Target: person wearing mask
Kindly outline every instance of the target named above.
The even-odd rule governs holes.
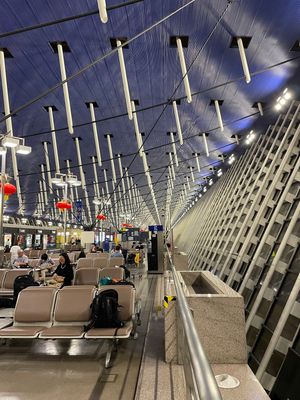
[[[122,250],[121,251],[121,246],[119,245],[117,245],[113,251],[112,249],[111,256],[112,257],[123,257]]]
[[[13,265],[14,268],[23,268],[28,266],[28,258],[24,253],[24,251],[20,249],[17,253],[17,258],[14,260]]]
[[[66,254],[68,253],[62,253],[59,258],[59,264],[55,271],[54,270],[53,279],[58,283],[62,283],[62,284],[61,288],[65,286],[69,286],[72,285],[72,281],[74,277],[73,269],[68,255]]]

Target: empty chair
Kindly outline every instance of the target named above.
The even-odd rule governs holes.
[[[125,264],[124,259],[123,257],[111,257],[109,261],[107,266],[110,267],[120,266]]]
[[[12,296],[13,294],[14,280],[15,282],[16,277],[22,275],[26,275],[30,273],[31,269],[13,269],[11,270],[7,270],[7,271],[4,276],[1,289],[0,290],[0,295],[3,296]]]
[[[93,261],[93,267],[96,268],[106,268],[108,266],[107,259],[105,258],[99,257],[101,258],[94,258]]]
[[[96,268],[80,268],[75,271],[74,285],[92,285],[97,286],[99,281],[99,270]]]
[[[75,253],[71,252],[72,253],[68,253],[69,258],[72,264],[73,263],[75,262]]]
[[[106,277],[110,277],[114,279],[124,279],[124,269],[119,267],[114,267],[112,268],[105,268],[101,270],[100,271],[99,276],[99,280],[102,278]]]
[[[80,338],[84,336],[84,325],[87,325],[91,317],[91,310],[90,306],[95,294],[95,288],[92,286],[69,286],[63,288],[58,292],[55,306],[54,315],[53,326],[42,331],[39,337],[44,339],[51,338]]]
[[[77,262],[77,269],[82,268],[92,268],[93,266],[93,260],[91,259],[84,258],[80,258]]]
[[[86,258],[94,258],[98,256],[98,253],[86,253]]]
[[[16,305],[13,326],[6,328],[0,330],[0,338],[33,338],[37,337],[40,331],[51,326],[52,324],[52,319],[55,297],[57,290],[56,288],[46,287],[28,287],[20,292]]]
[[[117,328],[93,328],[85,334],[85,338],[128,338],[133,329],[133,322],[135,311],[135,289],[130,285],[126,286],[110,285],[101,287],[100,292],[104,290],[111,289],[115,289],[118,293],[118,303],[121,307],[119,308],[118,315],[119,319],[125,323],[124,327],[116,329]]]

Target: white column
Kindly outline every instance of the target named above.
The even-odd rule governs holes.
[[[47,172],[48,182],[49,188],[51,193],[53,193],[52,183],[50,167],[49,153],[48,150],[48,143],[49,142],[45,141],[43,143],[44,148],[45,158]]]
[[[56,173],[60,173],[60,166],[58,152],[57,142],[56,137],[55,126],[54,121],[53,110],[51,106],[49,106],[48,109],[49,116],[50,126],[52,137],[52,142],[54,154],[55,165]]]
[[[131,105],[132,105],[133,119],[136,136],[138,148],[139,153],[140,157],[142,157],[143,147],[143,143],[139,128],[137,116],[134,100],[133,102],[132,100]]]
[[[40,165],[41,171],[42,181],[44,196],[46,206],[48,204],[48,200],[47,189],[45,173],[44,169],[44,165],[42,164]]]
[[[177,154],[176,145],[174,139],[174,133],[172,132],[170,132],[171,141],[172,145],[172,149],[173,149],[174,156],[176,167],[178,167],[179,166]]]
[[[98,176],[96,166],[96,160],[95,156],[92,156],[93,170],[94,174],[95,186],[95,196],[99,198],[100,198],[100,193],[98,180]]]
[[[107,11],[106,6],[106,0],[97,0],[98,4],[99,13],[100,19],[102,23],[107,23],[108,19]]]

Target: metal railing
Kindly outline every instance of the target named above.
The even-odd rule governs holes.
[[[186,344],[180,349],[183,357],[184,371],[186,383],[187,395],[187,399],[200,400],[223,400],[212,370],[206,356],[198,336],[191,311],[187,301],[175,267],[172,262],[171,256],[168,249],[167,250],[170,266],[173,276],[176,293],[176,306],[182,325],[182,334],[181,338]]]

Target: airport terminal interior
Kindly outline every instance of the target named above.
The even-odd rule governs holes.
[[[299,400],[300,396],[300,63],[300,0],[0,0],[0,400]]]

